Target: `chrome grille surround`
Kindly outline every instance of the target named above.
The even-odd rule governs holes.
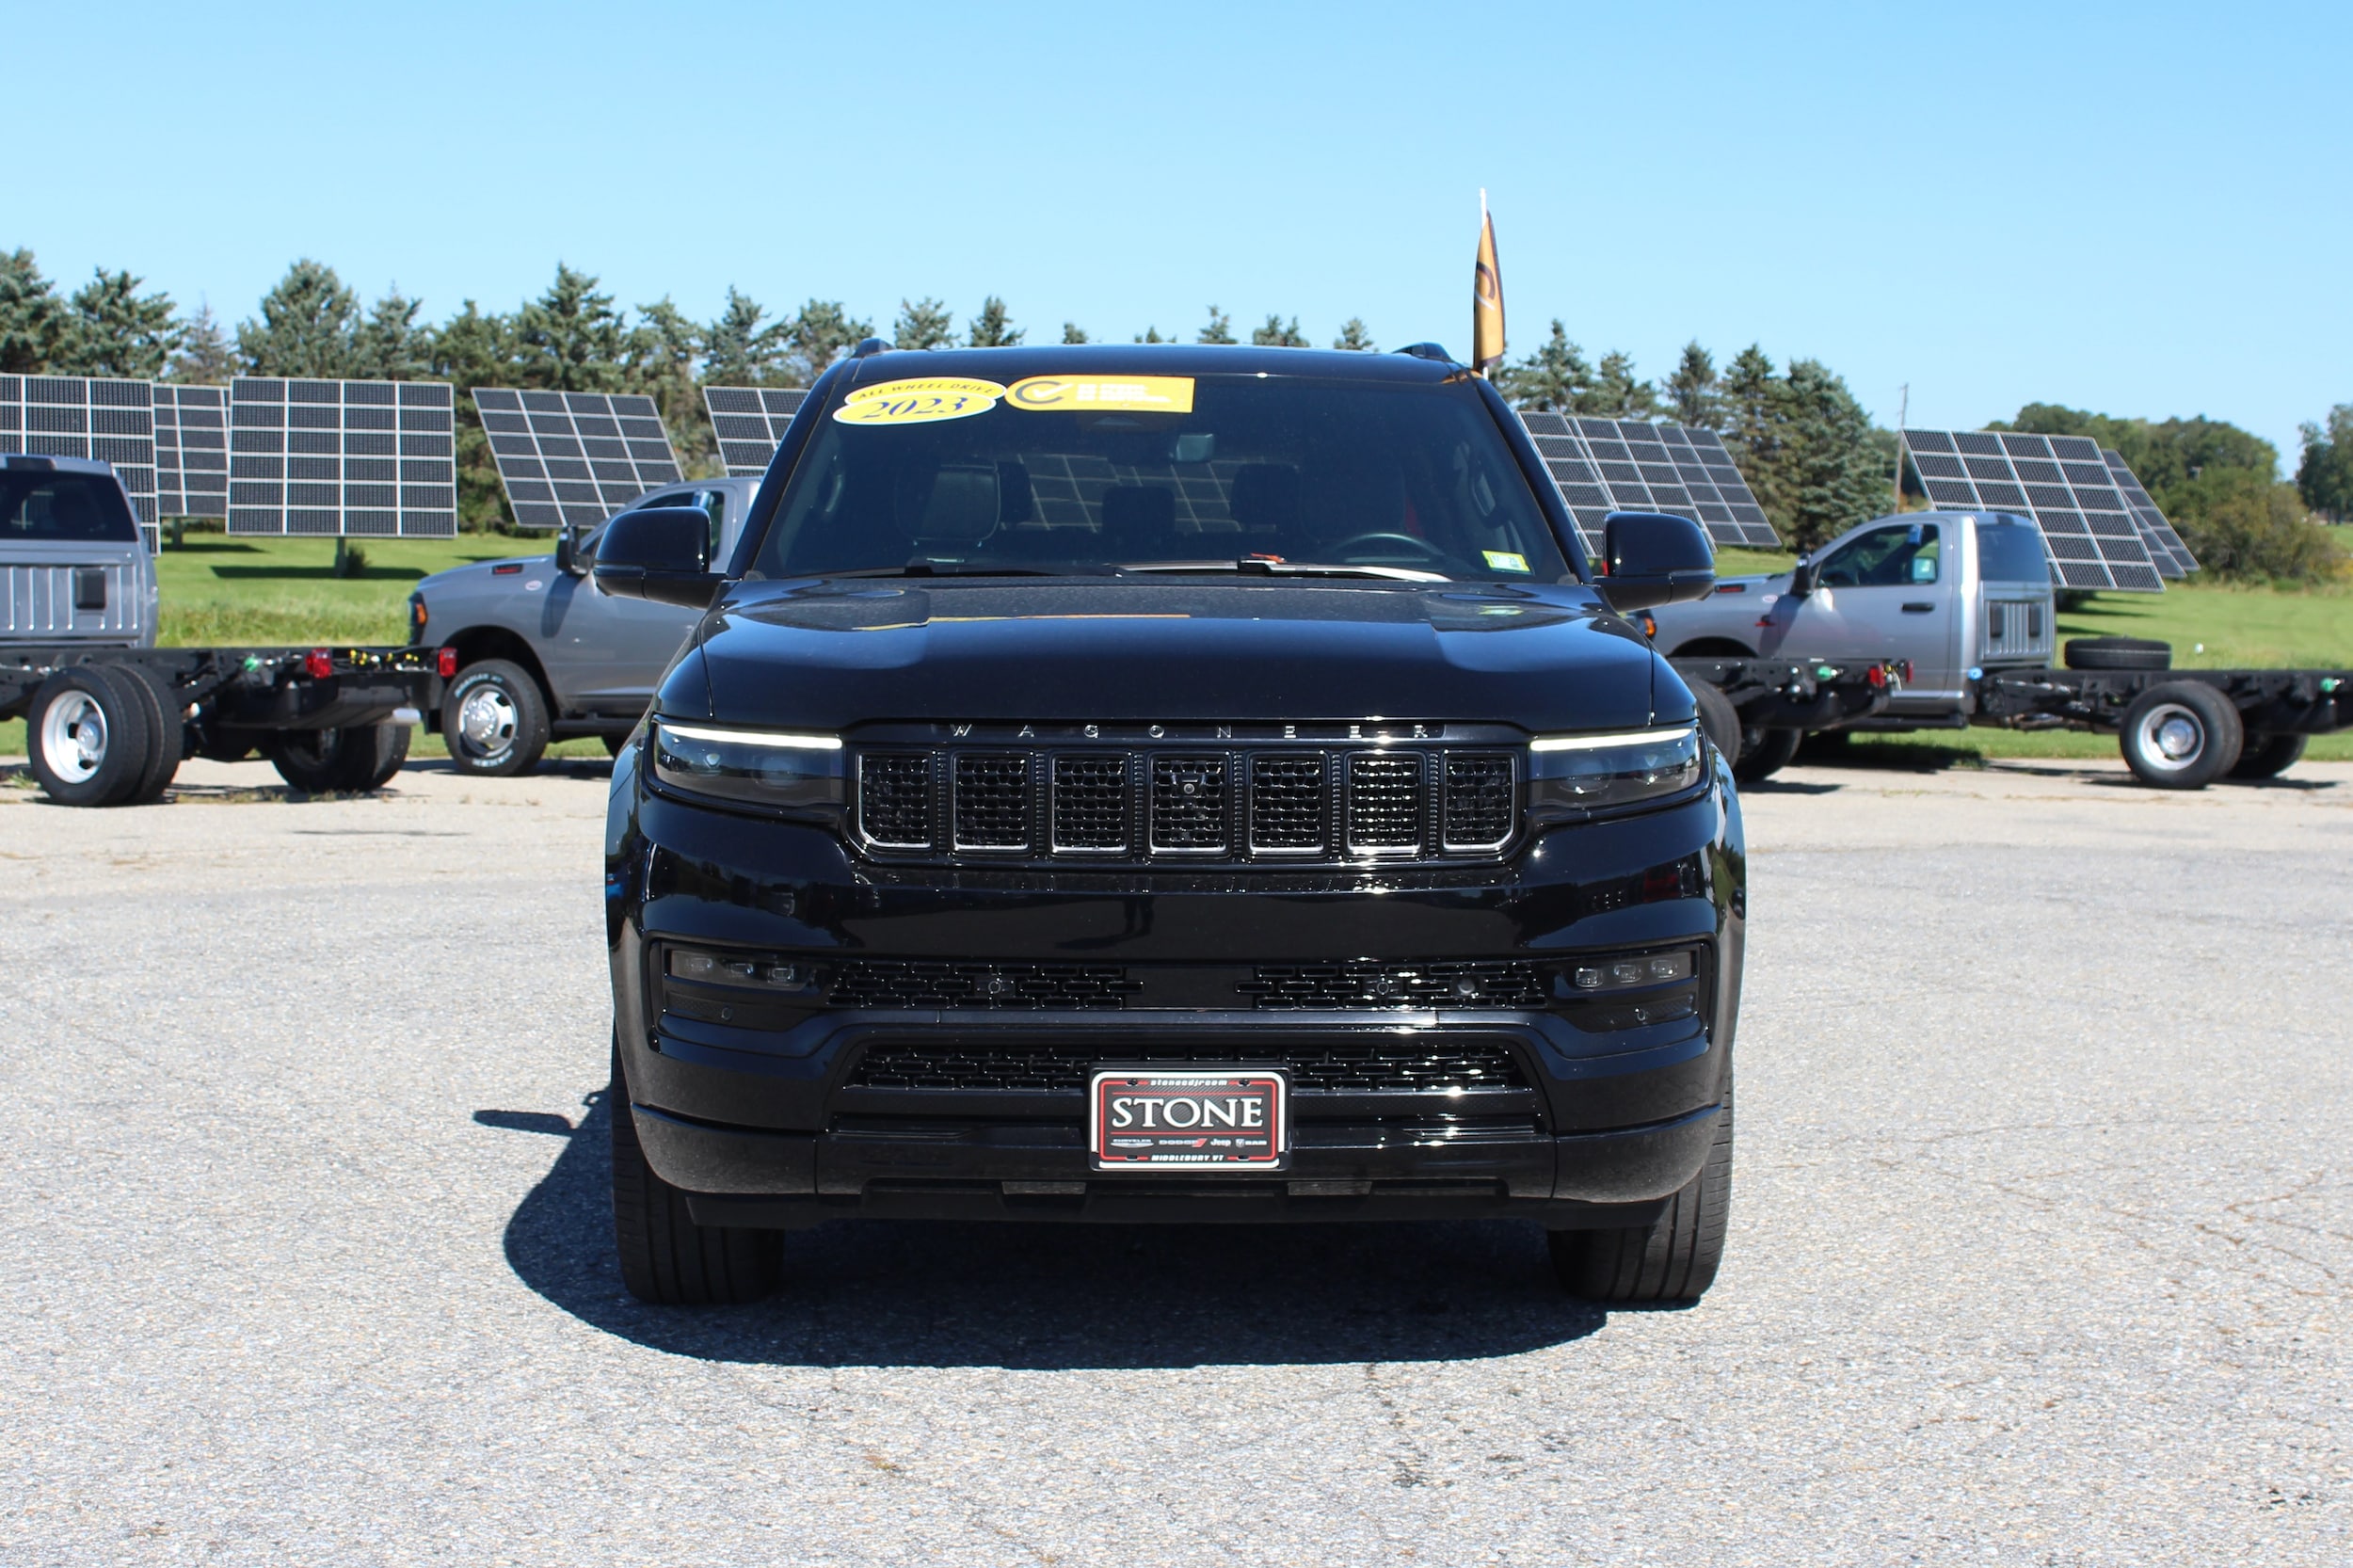
[[[859,833],[868,846],[887,850],[930,850],[934,841],[931,824],[932,760],[929,752],[862,752],[857,759],[857,809]]]

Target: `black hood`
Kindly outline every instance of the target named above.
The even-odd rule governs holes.
[[[873,721],[1214,721],[1380,718],[1517,724],[1534,731],[1633,728],[1690,717],[1689,696],[1673,677],[1654,683],[1658,662],[1646,642],[1581,586],[1528,589],[1348,581],[1164,584],[1069,579],[911,584],[860,580],[735,586],[662,690],[661,711],[747,725],[839,730]]]

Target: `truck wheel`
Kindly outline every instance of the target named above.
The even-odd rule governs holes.
[[[1690,684],[1701,728],[1729,765],[1737,765],[1741,752],[1742,728],[1737,710],[1717,685],[1704,680],[1692,680]]]
[[[1748,782],[1762,780],[1789,763],[1804,739],[1804,731],[1792,728],[1748,728],[1743,734],[1740,750],[1733,770],[1737,778]]]
[[[2230,776],[2240,779],[2256,780],[2274,777],[2299,760],[2305,751],[2308,736],[2297,733],[2251,736],[2243,745],[2238,760],[2230,770]]]
[[[341,765],[337,788],[359,792],[373,792],[380,789],[401,769],[409,750],[411,730],[408,725],[391,723],[341,730]]]
[[[409,726],[389,724],[341,728],[284,732],[265,738],[262,750],[290,786],[307,793],[370,792],[382,787],[406,759],[409,738]]]
[[[2244,739],[2243,726],[2235,706],[2220,691],[2198,681],[2164,682],[2145,691],[2127,707],[2119,731],[2123,759],[2142,782],[2153,787],[2183,790],[2199,789],[2228,773],[2237,763]]]
[[[185,755],[186,725],[175,692],[136,666],[110,669],[106,671],[141,701],[149,726],[149,744],[140,781],[122,803],[132,805],[151,805],[162,800]]]
[[[776,1232],[696,1224],[691,1218],[683,1193],[659,1176],[647,1162],[635,1134],[631,1099],[616,1043],[610,1091],[613,1209],[617,1257],[625,1288],[642,1302],[670,1305],[709,1305],[757,1301],[774,1289],[780,1271],[781,1240]]]
[[[453,761],[463,772],[481,776],[507,776],[526,773],[536,765],[549,741],[549,718],[538,686],[526,670],[505,660],[486,660],[465,666],[452,682],[442,705],[440,728]]]
[[[26,711],[28,762],[37,780],[52,800],[72,807],[104,807],[126,800],[140,785],[147,766],[150,738],[144,699],[104,666],[79,665],[56,671],[42,681]]]
[[[1702,1172],[1670,1199],[1660,1218],[1646,1226],[1549,1233],[1548,1244],[1557,1273],[1566,1289],[1589,1300],[1612,1304],[1669,1304],[1697,1301],[1714,1281],[1724,1251],[1734,1143],[1734,1088],[1728,1072],[1713,1143]]]
[[[2064,645],[2063,657],[2067,668],[2085,670],[2162,670],[2170,668],[2171,645],[2161,641],[2117,636],[2073,638]]]

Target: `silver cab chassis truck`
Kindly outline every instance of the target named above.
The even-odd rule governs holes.
[[[1877,709],[1825,724],[1804,715],[1799,703],[1745,711],[1736,775],[1759,779],[1788,762],[1808,732],[1994,728],[2092,730],[2116,735],[2125,762],[2144,785],[2195,790],[2222,777],[2270,778],[2297,761],[2310,736],[2353,728],[2353,669],[2172,669],[2169,644],[2124,637],[2076,638],[2056,648],[2056,605],[2041,536],[2030,520],[2009,514],[1913,513],[1864,522],[1778,576],[1721,579],[1704,600],[1657,606],[1643,627],[1705,702],[1712,660],[1733,679],[1760,661],[1818,659],[1827,666],[1887,660],[1903,677]]]
[[[442,656],[425,648],[249,648],[154,647],[155,575],[122,485],[108,464],[78,458],[0,454],[0,719],[24,718],[30,771],[51,799],[69,806],[140,804],[158,800],[188,755],[232,761],[260,751],[293,787],[310,792],[372,791],[389,779],[405,759],[414,718],[440,701]]]

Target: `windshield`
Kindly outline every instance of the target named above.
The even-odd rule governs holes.
[[[2049,580],[2044,546],[2039,530],[2030,523],[2009,518],[1978,518],[1976,528],[1980,580],[1991,582],[2043,583]]]
[[[0,468],[0,542],[138,542],[139,533],[117,484],[105,476]]]
[[[1089,374],[999,384],[949,377],[905,378],[854,390],[821,422],[751,565],[752,577],[899,570],[1141,571],[1183,567],[1304,571],[1325,567],[1415,580],[1574,581],[1574,576],[1493,417],[1469,384],[1393,384],[1244,375],[1183,377]]]

